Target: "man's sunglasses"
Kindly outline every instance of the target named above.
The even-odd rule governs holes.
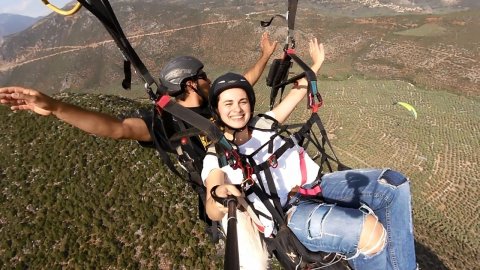
[[[203,71],[202,71],[196,75],[197,79],[207,80],[206,79],[208,78],[206,73]]]

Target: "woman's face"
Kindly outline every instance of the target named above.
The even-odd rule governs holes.
[[[225,124],[233,128],[239,129],[244,128],[247,124],[251,116],[250,104],[246,93],[244,89],[238,88],[233,88],[224,91],[219,95],[218,108],[218,112],[221,119]]]

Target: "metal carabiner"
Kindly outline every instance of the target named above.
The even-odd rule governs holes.
[[[254,172],[252,167],[248,164],[245,165],[243,169],[244,169],[244,173],[245,179],[242,181],[241,186],[243,189],[244,190],[248,190],[251,186],[255,184],[255,182],[253,178],[252,179],[253,172]]]

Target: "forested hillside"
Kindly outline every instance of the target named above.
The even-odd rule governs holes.
[[[196,218],[196,199],[189,187],[166,170],[153,150],[139,147],[136,142],[125,141],[119,142],[88,135],[50,117],[41,117],[25,112],[12,113],[7,107],[0,107],[0,262],[6,269],[21,268],[65,268],[177,269],[181,268],[210,269],[221,268],[223,256],[221,248],[215,248],[206,237],[205,228]],[[387,166],[404,172],[412,181],[413,205],[417,259],[422,269],[475,269],[477,263],[470,259],[478,257],[478,170],[480,145],[477,137],[480,104],[474,100],[444,92],[434,92],[415,87],[406,82],[365,80],[354,77],[346,81],[320,80],[319,85],[326,104],[319,110],[328,134],[341,161],[354,168]],[[119,97],[101,95],[65,93],[57,97],[90,109],[119,114],[133,114],[139,103]],[[415,105],[419,114],[415,120],[407,111],[392,104],[391,100],[405,100]],[[265,111],[268,103],[265,87],[258,86],[257,112]],[[307,118],[308,112],[301,104],[291,120],[298,122]]]
[[[168,172],[158,159],[154,150],[140,148],[136,142],[125,141],[119,142],[88,135],[50,117],[40,117],[24,112],[13,115],[7,107],[0,107],[0,153],[0,264],[2,269],[112,269],[179,269],[181,265],[187,269],[213,269],[221,267],[220,258],[204,232],[204,226],[197,218],[196,198],[190,187]],[[139,105],[132,101],[104,96],[64,95],[62,99],[87,107],[107,112],[126,112]]]
[[[480,164],[480,23],[478,0],[461,1],[478,8],[449,13],[446,8],[434,13],[400,13],[368,6],[389,1],[354,0],[312,0],[299,2],[295,36],[298,56],[308,63],[308,39],[316,35],[326,47],[326,60],[320,72],[318,86],[325,103],[319,111],[334,148],[341,161],[354,168],[389,167],[405,173],[411,179],[417,259],[421,269],[478,269],[480,238],[479,186]],[[206,237],[204,225],[197,221],[196,198],[188,186],[168,172],[152,149],[145,149],[130,141],[119,142],[88,135],[50,117],[38,117],[26,112],[12,113],[7,107],[0,106],[0,269],[90,269],[222,269],[222,249],[214,247]],[[154,77],[168,59],[180,55],[194,55],[202,60],[211,80],[227,70],[243,72],[258,58],[260,36],[265,31],[282,44],[287,36],[284,22],[276,20],[270,28],[262,28],[259,23],[272,15],[285,12],[285,1],[198,0],[153,1],[139,0],[112,1],[114,9],[130,41]],[[72,18],[51,14],[27,30],[9,37],[0,45],[0,85],[19,85],[35,88],[86,108],[119,114],[130,114],[140,103],[108,94],[140,99],[147,97],[139,76],[133,76],[133,91],[119,91],[123,70],[121,54],[103,27],[85,8]],[[256,85],[256,113],[267,112],[269,90],[263,77]],[[291,118],[292,122],[304,122],[310,113],[302,102]],[[413,105],[419,114],[417,119],[398,104],[399,100]],[[439,0],[424,0],[422,6],[434,5]],[[301,72],[295,64],[291,73]]]

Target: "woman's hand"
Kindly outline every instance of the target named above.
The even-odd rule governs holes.
[[[309,52],[311,57],[313,61],[312,70],[316,73],[317,73],[323,63],[323,62],[325,58],[325,54],[324,47],[322,43],[318,44],[317,38],[313,38],[309,43]]]
[[[214,186],[215,189],[212,188],[211,195],[212,195],[212,199],[215,200],[216,205],[219,211],[225,214],[229,212],[227,206],[218,201],[217,202],[213,196],[215,196],[222,199],[226,198],[230,196],[240,197],[242,194],[237,188],[236,186],[229,184],[223,184],[215,187]]]
[[[220,186],[219,184],[215,190],[215,195],[218,197],[225,198],[231,195],[238,197],[242,195],[242,194],[235,185],[227,184],[221,184]]]
[[[207,212],[212,220],[221,220],[224,215],[228,213],[228,209],[227,206],[220,202],[215,200],[214,196],[221,198],[227,198],[228,196],[232,196],[239,197],[243,194],[238,190],[236,186],[229,184],[222,184],[212,187],[211,191],[207,196]]]
[[[295,91],[290,91],[286,97],[276,107],[272,109],[275,119],[280,123],[284,123],[289,117],[293,110],[304,97],[307,93],[308,80],[305,77],[297,80],[297,86],[294,87]],[[317,73],[321,66],[325,58],[325,53],[324,49],[323,44],[318,44],[317,38],[313,38],[309,43],[309,52],[311,57],[313,61],[311,68],[313,72]]]

